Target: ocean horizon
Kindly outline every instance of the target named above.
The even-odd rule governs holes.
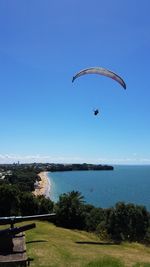
[[[72,191],[79,191],[84,197],[85,202],[93,205],[97,207],[107,208],[114,206],[118,202],[122,201],[126,203],[131,203],[145,206],[150,212],[150,165],[115,165],[113,171],[108,170],[104,171],[77,171],[55,172],[48,172],[48,176],[50,180],[51,184],[50,198],[55,202],[57,202],[59,198],[60,194],[66,193]]]

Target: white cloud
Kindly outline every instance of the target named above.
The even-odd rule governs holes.
[[[20,161],[18,162],[23,163],[31,163],[35,162],[40,163],[48,163],[53,162],[60,163],[83,162],[83,160],[79,157],[73,157],[53,156],[55,157],[48,155],[42,155],[38,154],[34,155],[25,155],[7,154],[0,154],[0,164],[3,163],[12,163]]]
[[[134,164],[150,164],[150,158],[139,158],[132,156],[133,157],[111,158],[106,158],[101,157],[97,158],[90,158],[86,157],[84,158],[77,156],[66,156],[68,157],[62,156],[42,155],[40,154],[30,155],[26,155],[6,154],[0,154],[0,164],[5,163],[12,163],[20,161],[18,162],[22,163],[35,163],[33,162],[42,163],[86,163],[105,164],[131,164],[129,165]]]

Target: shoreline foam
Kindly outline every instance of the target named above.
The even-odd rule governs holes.
[[[50,194],[51,184],[47,173],[49,172],[40,172],[38,175],[41,179],[42,180],[38,181],[36,186],[35,187],[35,191],[34,189],[33,193],[35,196],[39,196],[43,195],[48,198],[50,198]]]

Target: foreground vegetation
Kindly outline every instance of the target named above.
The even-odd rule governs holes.
[[[0,217],[4,216],[29,215],[49,213],[56,212],[55,225],[69,229],[73,229],[84,230],[95,233],[102,239],[119,243],[123,241],[128,241],[132,242],[134,241],[141,242],[146,244],[150,244],[150,214],[145,207],[132,204],[126,204],[122,202],[117,203],[115,207],[107,208],[108,209],[97,208],[92,205],[84,203],[84,198],[79,191],[74,191],[70,192],[60,195],[58,203],[54,203],[49,199],[45,198],[44,196],[40,196],[36,197],[30,192],[21,192],[17,186],[9,184],[5,184],[0,186]]]
[[[70,229],[87,230],[85,231],[96,233],[101,239],[110,240],[116,243],[123,242],[121,241],[140,242],[146,244],[150,244],[150,214],[145,207],[136,205],[129,203],[128,204],[121,202],[118,203],[113,207],[105,209],[99,207],[95,207],[84,202],[84,195],[83,197],[79,191],[73,191],[60,195],[59,200],[56,204],[43,196],[37,197],[32,194],[35,182],[38,178],[39,167],[32,165],[12,165],[8,170],[6,165],[0,170],[5,174],[5,178],[0,180],[0,216],[12,216],[23,215],[21,216],[56,212],[56,217],[55,224],[58,226]]]
[[[119,202],[113,207],[105,209],[95,207],[84,202],[84,197],[77,190],[60,195],[59,200],[56,204],[43,196],[37,197],[32,194],[35,182],[38,178],[38,174],[39,170],[35,169],[31,166],[24,167],[14,166],[9,172],[6,167],[2,170],[6,177],[0,180],[0,217],[3,216],[31,215],[55,212],[56,216],[53,225],[49,222],[37,222],[37,229],[27,232],[27,249],[29,257],[33,259],[32,266],[39,266],[44,267],[48,266],[57,267],[68,267],[72,266],[95,267],[103,266],[112,267],[150,267],[150,235],[150,213],[145,207],[127,203]]]
[[[107,267],[150,267],[150,248],[138,243],[131,243],[125,242],[119,245],[105,242],[100,240],[96,235],[84,231],[64,229],[47,222],[36,222],[37,227],[34,229],[26,232],[27,250],[28,256],[33,259],[30,266],[43,267],[47,267],[45,266],[54,267]]]

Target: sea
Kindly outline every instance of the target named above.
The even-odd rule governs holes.
[[[133,203],[139,205],[144,205],[150,212],[150,165],[146,166],[114,166],[114,170],[110,171],[107,170],[103,171],[77,171],[55,172],[49,172],[48,175],[51,185],[50,197],[54,202],[58,201],[61,194],[73,191],[79,191],[84,197],[85,203],[94,205],[96,207],[100,207],[105,208],[112,207],[118,202],[122,201],[126,203]]]

